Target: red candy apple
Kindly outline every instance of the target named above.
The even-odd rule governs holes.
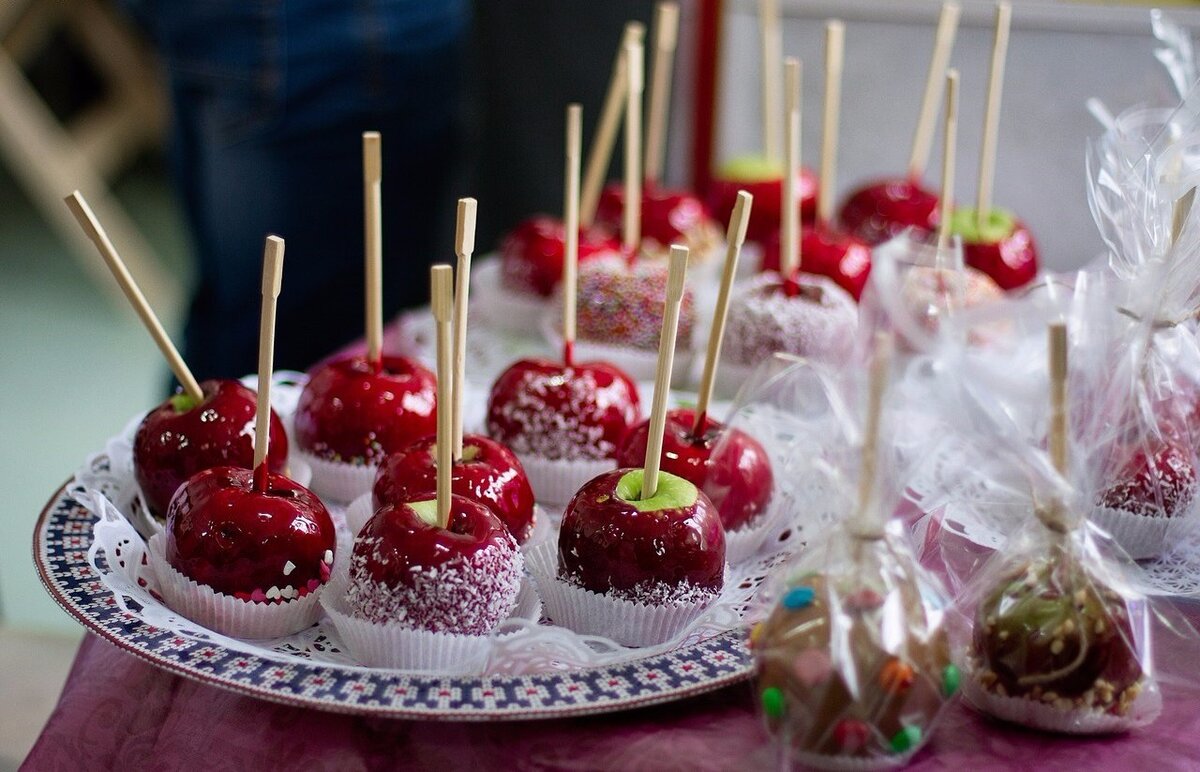
[[[869,277],[871,266],[871,249],[866,243],[841,231],[819,226],[802,229],[800,250],[803,270],[809,273],[828,277],[848,292],[856,301],[860,299]],[[764,241],[762,271],[779,271],[781,238],[778,232]]]
[[[706,416],[700,433],[694,434],[695,412],[690,409],[677,409],[667,412],[663,443],[662,470],[686,479],[699,488],[716,507],[724,528],[728,531],[738,529],[748,524],[765,511],[773,490],[773,474],[766,451],[756,440],[739,430],[731,430],[723,437],[726,430],[722,424]],[[649,428],[648,422],[643,422],[629,431],[617,459],[618,466],[635,467],[644,462]]]
[[[1099,495],[1098,505],[1148,517],[1176,517],[1187,511],[1196,494],[1197,479],[1192,453],[1181,444],[1171,440],[1149,440],[1150,446],[1126,449],[1126,459],[1112,481]]]
[[[719,176],[710,183],[708,202],[718,222],[729,222],[739,191],[744,190],[752,194],[754,203],[747,228],[747,239],[756,242],[763,242],[778,234],[782,214],[783,166],[760,157],[746,157],[732,161],[721,169]],[[809,169],[801,168],[796,179],[797,193],[800,203],[800,215],[802,223],[811,223],[815,218],[818,183],[816,175]]]
[[[714,245],[719,236],[714,237],[714,222],[707,206],[691,193],[647,185],[643,190],[641,217],[641,234],[643,239],[655,241],[663,251],[673,244],[683,244],[698,252]],[[624,185],[614,184],[604,187],[597,209],[596,222],[617,232],[621,230],[624,207]]]
[[[988,275],[1004,290],[1016,289],[1032,281],[1038,273],[1038,257],[1035,243],[1027,227],[1009,212],[999,209],[989,210],[987,220],[980,224],[974,208],[963,208],[955,211],[951,217],[951,232],[962,236],[965,263]]]
[[[922,235],[935,231],[939,223],[939,198],[912,180],[884,180],[859,189],[847,199],[840,213],[840,222],[845,231],[866,243],[873,246],[896,236],[908,228],[913,228]]]
[[[549,297],[560,282],[563,273],[565,246],[565,228],[562,221],[549,216],[539,215],[522,222],[505,239],[501,249],[501,272],[503,284],[511,289]],[[580,229],[578,258],[581,263],[596,255],[621,252],[619,242],[596,230]]]
[[[647,603],[661,604],[676,600],[693,600],[718,593],[723,588],[725,557],[724,529],[714,506],[692,482],[661,471],[656,495],[641,501],[643,470],[624,468],[601,474],[583,486],[567,507],[559,533],[559,578],[591,591]]]
[[[309,490],[281,475],[269,474],[263,491],[255,490],[252,470],[232,467],[217,467],[200,472],[179,489],[170,503],[167,516],[165,556],[170,565],[193,580],[223,594],[258,602],[286,602],[315,590],[329,578],[336,541],[334,525],[322,502]]]
[[[313,373],[298,401],[295,416],[296,441],[301,449],[323,459],[342,462],[377,463],[386,455],[436,431],[436,379],[432,372],[413,360],[397,356],[384,356],[378,369],[362,357],[345,358],[326,364]]]
[[[534,528],[534,495],[528,479],[518,459],[508,448],[484,436],[467,434],[463,437],[463,457],[454,464],[452,475],[452,492],[486,506],[507,526],[519,545],[527,541]],[[420,496],[436,490],[436,437],[431,436],[387,457],[378,470],[373,489],[373,505],[376,510],[382,506],[416,500]]]
[[[530,454],[549,459],[600,459],[613,457],[627,430],[639,418],[639,396],[634,382],[615,366],[602,362],[565,365],[545,359],[526,359],[514,363],[495,381],[489,398],[487,424],[489,435],[519,454]]]
[[[238,466],[250,468],[253,464],[256,393],[235,380],[211,380],[202,382],[203,402],[197,403],[185,393],[175,394],[148,414],[141,423],[134,438],[133,455],[135,476],[148,506],[155,517],[164,517],[173,495],[180,486],[198,472],[217,466]],[[270,434],[270,470],[281,473],[287,464],[288,447],[284,426],[272,411]]]
[[[506,526],[484,505],[456,495],[451,497],[448,527],[438,527],[435,498],[383,506],[364,526],[355,542],[349,570],[351,583],[346,599],[356,615],[376,623],[398,622],[415,629],[457,634],[486,635],[512,612],[521,584],[524,563]]]

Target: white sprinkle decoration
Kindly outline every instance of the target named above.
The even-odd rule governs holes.
[[[288,560],[285,564],[282,572],[284,576],[290,576],[291,572],[296,568],[295,564]]]
[[[268,599],[273,600],[279,599],[282,596],[278,587],[273,586],[267,590],[265,594]]]
[[[333,551],[328,549],[324,553],[323,561],[328,565],[332,565],[334,558]]]

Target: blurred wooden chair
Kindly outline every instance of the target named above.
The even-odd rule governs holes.
[[[0,155],[36,206],[72,249],[87,274],[114,300],[126,305],[93,248],[63,203],[63,197],[77,188],[84,194],[151,302],[164,311],[177,308],[182,298],[182,283],[156,260],[148,243],[110,191],[109,181],[146,147],[160,144],[166,120],[166,105],[158,67],[141,39],[111,5],[101,0],[0,0]],[[64,125],[25,76],[24,68],[53,41],[59,32],[68,37],[105,84],[101,94]]]

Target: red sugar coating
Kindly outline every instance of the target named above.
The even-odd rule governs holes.
[[[912,181],[905,179],[889,179],[873,183],[857,190],[844,203],[840,213],[840,220],[845,230],[870,245],[875,245],[894,237],[911,227],[918,236],[933,232],[939,224],[939,198]]]
[[[731,299],[725,334],[724,355],[729,362],[752,367],[779,351],[826,361],[849,352],[857,326],[857,307],[849,294],[826,277],[802,274],[800,280],[803,289],[800,295],[790,296],[784,292],[779,274],[767,273],[755,277]]]
[[[561,281],[565,251],[565,227],[562,221],[545,215],[539,215],[521,222],[505,239],[501,248],[501,279],[503,286],[511,290],[549,297]],[[580,263],[593,257],[607,253],[619,253],[620,243],[598,230],[581,230],[578,245],[578,258]]]
[[[1145,448],[1133,452],[1113,483],[1099,494],[1098,505],[1147,517],[1176,517],[1185,513],[1195,497],[1197,479],[1190,452],[1171,442],[1163,442],[1154,450],[1149,464]]]
[[[577,335],[579,339],[655,352],[659,344],[669,268],[662,262],[637,261],[631,268],[624,259],[598,258],[580,268],[577,301]],[[676,350],[691,349],[692,332],[695,322],[694,297],[690,289],[685,289],[680,308]]]

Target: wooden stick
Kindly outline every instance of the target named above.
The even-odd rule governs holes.
[[[786,143],[785,148],[785,164],[782,196],[783,216],[781,220],[781,276],[785,279],[790,279],[797,275],[801,265],[800,242],[800,205],[797,188],[797,180],[800,168],[801,126],[800,101],[802,66],[800,60],[790,57],[785,60]]]
[[[362,134],[364,209],[365,262],[365,299],[367,358],[372,364],[380,364],[382,357],[382,234],[381,189],[382,162],[381,157],[381,134],[375,131],[369,131]]]
[[[730,296],[736,273],[741,249],[744,243],[753,199],[751,194],[743,190],[738,193],[727,231],[727,249],[719,293],[713,317],[704,367],[698,393],[692,434],[698,438],[702,433],[714,384],[717,365],[723,340]]]
[[[166,332],[104,230],[80,192],[76,190],[64,199],[68,208],[99,252],[119,286],[166,360],[168,365],[188,396],[198,403],[203,400],[203,393],[198,383]]]
[[[635,256],[638,252],[641,240],[640,228],[641,222],[642,179],[641,174],[641,137],[642,99],[644,79],[643,47],[641,41],[627,43],[625,47],[626,78],[624,186],[625,193],[623,227],[623,245],[628,255]]]
[[[869,538],[875,537],[882,533],[885,519],[879,511],[871,506],[876,483],[878,448],[883,397],[886,390],[893,349],[893,338],[889,332],[877,332],[875,336],[875,347],[870,369],[868,389],[868,401],[864,423],[862,457],[858,494],[858,514],[854,531],[856,535]]]
[[[438,525],[443,528],[447,527],[450,513],[452,472],[452,391],[453,329],[453,271],[449,265],[435,265],[430,268],[431,290],[431,303],[436,329],[436,357],[438,389],[438,402],[436,432],[436,494]]]
[[[844,25],[839,19],[826,22],[825,74],[820,178],[817,205],[817,218],[820,225],[828,226],[832,221],[837,172],[836,167],[844,54]]]
[[[942,254],[947,247],[949,242],[955,173],[959,84],[959,72],[952,68],[947,70],[946,77],[943,162],[939,212],[940,221],[937,242],[937,261],[940,268],[943,261]]]
[[[277,299],[280,292],[285,244],[284,239],[269,234],[265,243],[262,270],[258,365],[258,384],[253,468],[255,491],[265,493],[268,488],[271,407],[270,403]]]
[[[1193,206],[1196,193],[1196,188],[1192,187],[1185,194],[1175,201],[1173,206],[1172,219],[1171,241],[1173,245],[1178,242],[1184,228]]]
[[[782,156],[779,130],[780,120],[780,111],[778,63],[782,57],[782,40],[777,0],[759,0],[760,39],[762,58],[762,102],[763,148],[765,156],[769,161],[778,162]]]
[[[936,37],[909,162],[909,175],[911,179],[917,180],[924,174],[932,144],[935,121],[945,75],[956,35],[960,14],[960,7],[957,2],[946,2],[942,6],[936,33]]]
[[[477,200],[469,197],[459,199],[458,203],[455,236],[457,263],[455,276],[454,315],[454,369],[452,387],[453,412],[452,417],[453,461],[461,460],[463,452],[463,403],[465,391],[465,366],[471,261],[475,240]]]
[[[1066,399],[1067,373],[1067,333],[1065,323],[1058,322],[1049,325],[1049,365],[1051,410],[1048,442],[1052,464],[1060,474],[1067,474],[1067,441],[1068,433]]]
[[[578,249],[580,206],[580,167],[582,107],[578,104],[570,104],[567,109],[564,206],[565,244],[562,286],[563,302],[563,317],[564,365],[569,366],[573,365],[573,347],[576,336]]]
[[[644,41],[645,27],[639,22],[630,22],[625,25],[621,43],[618,49],[596,133],[590,146],[581,196],[581,224],[588,229],[593,224],[601,191],[610,162],[625,103],[626,82],[625,71],[625,47],[628,43]]]
[[[996,7],[995,30],[987,91],[976,204],[977,225],[982,230],[991,208],[1001,103],[1012,10],[1011,4],[1006,0],[1001,0]]]
[[[676,342],[680,308],[685,283],[689,251],[687,247],[672,245],[670,250],[668,283],[665,299],[661,334],[647,442],[641,500],[653,498],[657,493],[668,400]]]
[[[644,177],[647,182],[659,183],[663,175],[674,60],[678,40],[679,20],[679,6],[677,2],[669,1],[656,3],[654,30],[654,55],[645,146],[645,164]]]

